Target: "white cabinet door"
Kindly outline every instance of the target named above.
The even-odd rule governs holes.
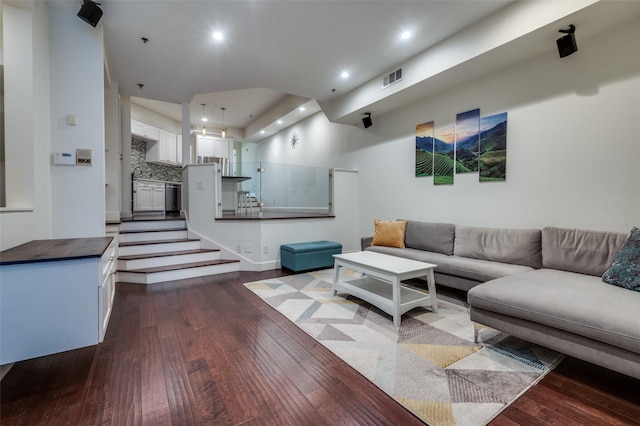
[[[182,136],[180,135],[176,135],[176,162],[178,165],[182,165],[183,161],[182,148]]]
[[[99,342],[103,341],[110,317],[115,293],[115,279],[117,259],[116,249],[117,247],[117,233],[116,236],[104,253],[101,259],[102,281],[99,291]]]
[[[213,146],[214,148],[214,152],[213,156],[217,158],[222,158],[229,159],[231,158],[232,148],[233,141],[230,139],[214,138],[214,142]]]
[[[160,183],[154,182],[152,186],[151,206],[151,210],[165,210],[165,183]]]
[[[139,181],[134,182],[134,211],[148,211],[152,210],[152,194],[153,186],[151,182]]]
[[[157,141],[159,138],[159,129],[153,126],[131,119],[131,133],[138,136],[145,138],[145,139]]]
[[[214,138],[209,136],[195,135],[195,154],[196,158],[194,158],[194,163],[201,163],[205,162],[205,158],[214,158],[214,147],[213,149]]]
[[[177,153],[176,149],[177,141],[177,135],[173,134],[168,134],[166,148],[166,159],[168,163],[173,164],[177,164]]]
[[[168,154],[169,136],[170,136],[168,132],[161,130],[159,132],[158,152],[158,156],[157,160],[163,162],[167,162]]]
[[[144,124],[140,122],[133,120],[131,122],[131,133],[138,136],[145,137]]]

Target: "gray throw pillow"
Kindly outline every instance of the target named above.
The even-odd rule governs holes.
[[[610,268],[603,274],[602,278],[604,282],[636,291],[640,291],[640,228],[634,227],[626,238],[621,249],[617,254]]]

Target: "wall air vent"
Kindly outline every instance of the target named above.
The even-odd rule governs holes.
[[[400,68],[383,77],[383,84],[382,88],[385,88],[396,83],[402,79],[402,68]]]

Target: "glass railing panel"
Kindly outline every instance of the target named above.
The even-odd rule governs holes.
[[[332,170],[327,168],[260,162],[235,163],[230,169],[234,171],[234,180],[227,176],[223,176],[223,192],[228,192],[222,196],[227,199],[237,191],[238,196],[242,193],[250,199],[253,211],[293,213],[312,213],[329,214],[331,210],[331,188]],[[226,204],[225,213],[229,215],[234,206]]]

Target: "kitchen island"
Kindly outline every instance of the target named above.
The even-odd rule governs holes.
[[[97,344],[103,340],[110,315],[115,291],[115,246],[113,237],[36,240],[0,252],[0,365]]]

